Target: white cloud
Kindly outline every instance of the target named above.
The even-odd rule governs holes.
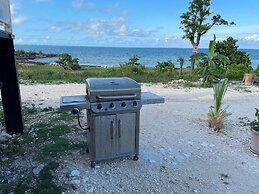
[[[18,3],[12,3],[10,4],[10,8],[12,19],[12,23],[15,24],[22,24],[28,19],[27,16],[22,15],[18,13],[20,9],[21,5]]]
[[[146,30],[136,27],[132,27],[128,25],[127,14],[123,14],[123,15],[116,17],[115,17],[108,19],[93,18],[85,22],[78,25],[77,26],[79,30],[84,30],[91,34],[98,35],[119,36],[141,37],[147,37],[154,33],[156,31],[152,30]]]
[[[178,39],[176,36],[165,34],[167,35],[164,35],[156,39],[156,42],[163,43],[169,43],[174,41]]]
[[[95,4],[91,2],[86,2],[83,0],[73,0],[72,3],[72,7],[76,9],[93,9],[95,8]]]
[[[62,28],[58,26],[52,26],[48,29],[50,29],[50,31],[58,33],[59,32],[63,29]]]
[[[20,44],[23,43],[23,39],[21,38],[17,38],[19,39],[14,39],[14,40],[16,44]]]
[[[259,42],[259,35],[257,34],[252,34],[254,35],[247,36],[243,39],[250,41],[254,41]]]
[[[17,24],[23,24],[27,19],[27,17],[25,16],[20,15],[13,17],[12,22],[12,23]]]

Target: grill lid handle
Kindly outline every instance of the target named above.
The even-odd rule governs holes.
[[[97,99],[102,100],[108,101],[113,100],[122,100],[131,99],[135,99],[137,95],[136,94],[132,94],[130,95],[116,96],[97,96]]]

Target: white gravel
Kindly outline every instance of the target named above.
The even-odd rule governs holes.
[[[98,163],[95,169],[90,168],[89,154],[79,152],[65,157],[63,162],[56,174],[57,178],[74,186],[67,193],[207,193],[247,194],[258,193],[259,167],[259,157],[249,152],[250,140],[249,126],[241,126],[239,117],[248,117],[251,121],[254,117],[254,108],[259,107],[259,88],[252,86],[242,86],[242,91],[250,90],[252,92],[238,92],[230,88],[225,97],[224,106],[229,106],[228,111],[232,113],[225,125],[224,134],[215,132],[208,128],[207,115],[213,99],[212,89],[187,88],[177,89],[160,84],[152,85],[144,84],[141,91],[151,91],[165,97],[166,103],[162,104],[142,106],[141,115],[140,138],[140,160],[134,161],[130,158],[113,160]],[[59,97],[63,95],[78,95],[85,94],[85,84],[44,85],[39,84],[35,85],[21,85],[21,93],[22,101],[29,104],[33,103],[43,107],[59,107]],[[77,172],[77,176],[67,176],[67,172]]]

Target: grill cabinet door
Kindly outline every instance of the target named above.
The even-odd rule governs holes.
[[[136,113],[126,113],[124,114],[118,114],[117,117],[117,147],[116,145],[117,151],[117,155],[121,155],[133,153],[135,152],[135,146],[136,140],[135,142],[136,124],[135,125],[136,117]]]
[[[96,116],[94,120],[95,130],[95,152],[96,156],[94,157],[98,160],[101,159],[106,159],[111,158],[115,156],[115,141],[116,135],[115,137],[116,131],[115,115],[109,115],[107,116]]]

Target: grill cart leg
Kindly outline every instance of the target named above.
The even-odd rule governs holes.
[[[133,158],[134,162],[135,161],[139,160],[139,156],[137,155],[136,154]]]
[[[95,164],[97,164],[93,161],[91,161],[91,167],[94,168],[95,168]]]

